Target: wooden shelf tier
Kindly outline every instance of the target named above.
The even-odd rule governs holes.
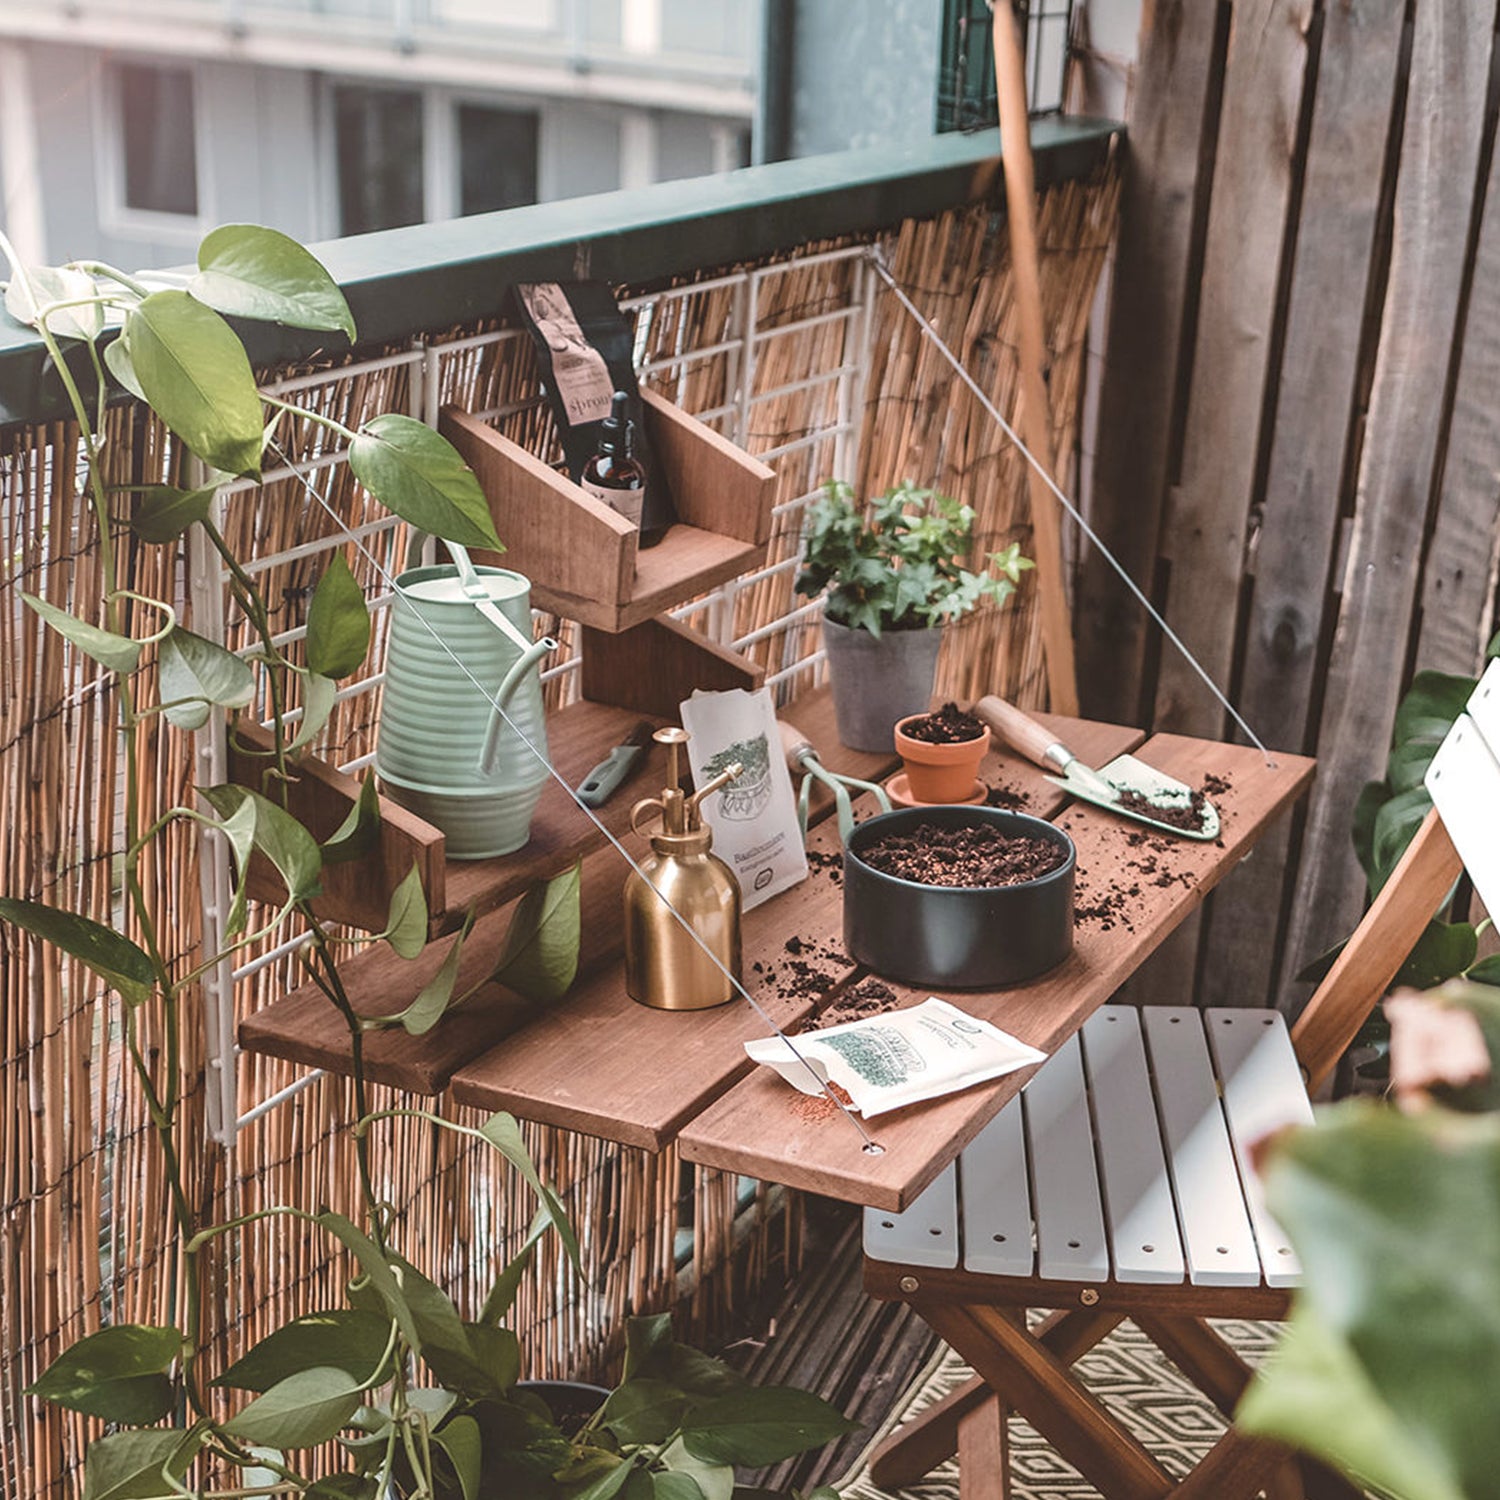
[[[532,604],[599,631],[617,633],[642,624],[763,563],[771,530],[774,471],[659,396],[643,390],[643,410],[656,460],[666,477],[680,519],[654,547],[639,549],[639,532],[629,521],[487,424],[454,406],[443,410],[439,426],[479,477],[506,550],[502,555],[476,553],[477,559],[514,569],[532,580]]]

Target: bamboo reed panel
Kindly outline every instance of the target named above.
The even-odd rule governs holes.
[[[83,1447],[96,1428],[18,1394],[68,1342],[112,1320],[173,1320],[168,1200],[140,1094],[125,1065],[119,1009],[79,967],[0,927],[0,1330],[0,1477],[6,1497],[76,1495]],[[869,495],[904,477],[960,496],[978,512],[978,554],[1030,535],[1024,475],[1015,454],[902,313],[876,286],[860,259],[824,242],[752,268],[757,273],[642,302],[635,316],[650,384],[758,454],[777,450],[777,518],[767,563],[794,561],[800,548],[801,498],[840,474]],[[21,606],[20,590],[95,614],[103,585],[93,515],[77,496],[77,436],[64,424],[0,430],[0,889],[111,921],[124,780],[113,695],[98,673]],[[685,1330],[711,1339],[767,1274],[797,1265],[801,1228],[793,1210],[772,1233],[767,1190],[757,1191],[746,1236],[735,1177],[528,1124],[527,1143],[583,1230],[584,1276],[575,1282],[554,1239],[544,1240],[514,1309],[531,1376],[602,1373],[619,1357],[623,1317],[677,1303],[679,1229],[691,1243]],[[181,1153],[205,1219],[293,1202],[358,1213],[348,1081],[324,1076],[244,1128],[227,1155],[208,1139],[201,999],[188,996],[183,1014]],[[256,569],[278,632],[301,630],[326,555],[284,557],[314,543],[341,550],[371,598],[403,567],[408,539],[356,485],[325,428],[283,415],[274,438],[328,506],[295,476],[226,497],[221,529]],[[524,1233],[532,1209],[512,1171],[489,1150],[404,1118],[373,1133],[375,1180],[401,1217],[396,1242],[472,1311]],[[1015,401],[1015,329],[1003,243],[985,210],[956,210],[886,237],[887,261],[1005,410]],[[329,1244],[278,1218],[226,1239],[204,1270],[211,1367],[238,1356],[286,1316],[339,1303],[352,1267]],[[1044,194],[1039,214],[1057,451],[1071,454],[1082,381],[1084,322],[1115,214],[1116,184],[1109,177]],[[445,348],[476,329],[429,333],[439,402],[496,412],[507,434],[555,462],[561,457],[525,335],[508,330],[481,344]],[[997,688],[1039,703],[1043,669],[1034,603],[1025,589],[1009,611],[983,614],[954,633],[943,664],[943,691],[968,696]],[[379,411],[418,409],[413,363],[278,373],[319,377],[297,397],[353,426]],[[142,870],[150,893],[170,911],[174,961],[192,962],[200,939],[197,843],[180,829]],[[183,457],[151,417],[127,405],[109,412],[110,482],[183,480]],[[193,796],[192,739],[160,722],[143,747],[136,789],[147,817]],[[117,584],[175,600],[192,624],[180,550],[139,545],[119,530]],[[717,631],[726,640],[773,625],[797,605],[790,566],[740,589]],[[372,751],[380,701],[377,691],[342,698],[316,746],[340,762]],[[299,1080],[295,1067],[248,1053],[235,1060],[241,1109]],[[818,649],[815,619],[774,629],[749,652],[774,672]],[[234,997],[240,1015],[269,1002],[297,978],[286,956],[243,977]],[[389,616],[380,610],[362,677],[379,671]],[[225,626],[232,648],[250,644],[246,622],[231,604]],[[134,688],[152,694],[155,656],[146,652]],[[567,675],[549,684],[549,703],[577,690]],[[413,1102],[376,1087],[374,1108]],[[341,539],[344,527],[375,527],[359,545]],[[569,622],[541,621],[557,634],[573,649]]]

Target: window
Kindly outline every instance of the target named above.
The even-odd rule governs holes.
[[[456,108],[459,157],[459,214],[466,216],[537,202],[538,118],[534,112],[507,110],[472,104],[461,104]]]
[[[420,223],[424,218],[423,169],[423,102],[420,93],[342,84],[334,89],[335,131],[339,193],[340,234],[350,235]]]
[[[990,15],[987,0],[944,0],[940,70],[937,97],[937,128],[940,132],[993,126],[998,121]],[[1061,109],[1074,0],[1022,0],[1018,6],[1025,38],[1027,92],[1032,115]]]
[[[195,217],[199,210],[193,79],[190,70],[138,64],[121,64],[117,76],[123,163],[123,205],[130,210]]]

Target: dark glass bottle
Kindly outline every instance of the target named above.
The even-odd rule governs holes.
[[[640,546],[648,547],[659,541],[670,523],[670,512],[663,514],[664,507],[653,503],[654,493],[648,482],[647,469],[635,452],[635,423],[629,418],[630,396],[623,390],[613,394],[610,416],[602,421],[597,450],[584,469],[579,483],[585,491],[610,506],[641,530]]]

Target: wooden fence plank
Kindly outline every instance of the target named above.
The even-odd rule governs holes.
[[[1143,44],[1130,137],[1100,414],[1092,525],[1136,581],[1150,592],[1161,509],[1168,481],[1174,398],[1179,376],[1183,316],[1191,278],[1196,192],[1205,115],[1212,92],[1217,7],[1198,0],[1159,0]],[[1138,718],[1140,677],[1148,623],[1137,603],[1101,556],[1090,548],[1082,563],[1076,621],[1082,707],[1086,716],[1133,723]]]
[[[1500,559],[1500,532],[1496,526],[1500,494],[1500,416],[1495,397],[1500,388],[1500,154],[1492,156],[1453,409],[1438,512],[1424,568],[1421,627],[1415,660],[1418,666],[1456,673],[1476,673],[1494,624],[1494,606]]]
[[[1229,683],[1257,460],[1261,406],[1266,385],[1306,66],[1311,0],[1250,0],[1237,6],[1229,41],[1179,484],[1170,491],[1160,549],[1172,565],[1166,617],[1219,685]],[[1223,731],[1224,713],[1185,659],[1164,647],[1157,681],[1155,727],[1213,737]],[[1202,915],[1187,921],[1140,977],[1135,997],[1161,1004],[1192,1004]]]
[[[1274,747],[1306,749],[1327,586],[1338,531],[1344,467],[1382,192],[1382,172],[1398,75],[1405,10],[1404,0],[1357,0],[1325,10],[1276,409],[1255,559],[1256,569],[1237,704],[1257,734]],[[1275,978],[1276,946],[1265,939],[1279,925],[1292,828],[1278,823],[1213,904],[1197,1000],[1206,1006],[1267,1004]],[[1233,905],[1233,920],[1217,920],[1227,902]]]
[[[1409,90],[1396,195],[1392,259],[1359,477],[1355,515],[1317,742],[1322,771],[1308,815],[1307,843],[1321,858],[1302,872],[1288,932],[1287,965],[1292,968],[1347,934],[1357,920],[1364,896],[1364,880],[1348,849],[1349,820],[1361,782],[1381,774],[1408,648],[1430,487],[1439,443],[1483,128],[1495,6],[1419,6],[1416,12]],[[1290,1004],[1300,992],[1282,983],[1282,999]]]

